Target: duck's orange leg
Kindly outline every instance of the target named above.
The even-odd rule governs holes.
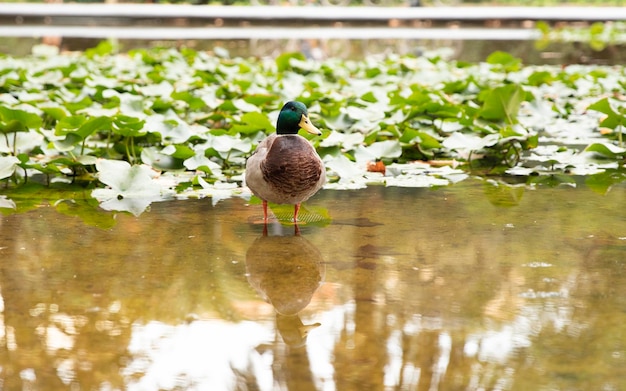
[[[298,220],[299,219],[297,219],[301,204],[299,203],[298,203],[294,205],[294,223],[296,223],[297,225]]]
[[[267,223],[268,221],[268,210],[267,212],[268,206],[268,202],[266,200],[262,200],[263,209],[264,215],[264,223]]]

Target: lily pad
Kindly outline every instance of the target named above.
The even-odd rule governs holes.
[[[599,154],[605,157],[614,159],[615,158],[624,158],[626,155],[626,148],[619,147],[613,144],[609,143],[594,143],[585,148],[585,151],[592,152]]]
[[[10,177],[14,173],[17,166],[20,161],[19,159],[13,156],[3,156],[5,157],[0,156],[0,179],[6,178]]]
[[[131,165],[125,161],[121,161],[101,159],[95,164],[98,171],[98,179],[108,187],[106,188],[93,190],[91,195],[100,202],[100,207],[106,210],[125,211],[129,212],[137,216],[146,210],[146,209],[153,201],[160,201],[171,196],[171,191],[164,187],[155,180],[157,174],[149,167],[145,165]]]

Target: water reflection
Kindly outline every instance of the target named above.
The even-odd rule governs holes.
[[[249,248],[246,254],[246,270],[249,283],[263,299],[270,303],[276,311],[276,320],[277,328],[283,339],[289,346],[299,347],[304,345],[309,331],[321,324],[318,323],[304,325],[298,315],[310,302],[312,297],[324,279],[325,267],[320,251],[313,244],[300,235],[298,225],[294,225],[294,234],[289,236],[269,236],[265,224],[263,235],[255,240]],[[273,225],[282,231],[283,226]]]
[[[308,58],[321,59],[329,57],[358,60],[381,54],[399,54],[418,55],[424,51],[447,49],[451,59],[472,62],[484,61],[491,53],[497,50],[508,52],[522,60],[524,64],[598,64],[602,65],[623,64],[626,60],[626,52],[622,43],[609,44],[600,51],[583,42],[538,42],[534,40],[474,39],[437,39],[431,36],[427,39],[327,39],[320,40],[282,39],[239,39],[217,40],[213,39],[193,40],[162,40],[122,39],[118,42],[124,51],[149,47],[186,47],[201,51],[213,51],[217,48],[226,48],[232,57],[275,57],[286,51],[302,51]],[[0,52],[15,56],[25,56],[30,54],[33,46],[42,43],[40,38],[3,36],[0,42]],[[72,51],[83,50],[97,46],[101,39],[80,37],[64,37],[60,46],[61,51]]]
[[[626,319],[626,222],[626,185],[616,185],[606,194],[598,194],[582,186],[544,189],[516,187],[507,192],[494,189],[495,183],[467,180],[457,185],[435,190],[374,187],[357,191],[321,191],[306,206],[327,208],[334,222],[324,227],[302,224],[300,237],[289,226],[263,237],[262,228],[247,221],[258,210],[239,199],[225,200],[213,207],[208,199],[157,204],[139,217],[118,213],[111,228],[88,227],[79,219],[44,206],[26,213],[0,218],[0,376],[5,389],[107,389],[116,390],[271,389],[308,390],[406,389],[429,390],[472,389],[625,389],[626,339],[622,329]]]

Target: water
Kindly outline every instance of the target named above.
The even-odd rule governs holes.
[[[158,390],[358,390],[443,390],[466,389],[532,390],[625,389],[626,341],[626,211],[623,207],[626,188],[620,185],[602,196],[583,186],[532,190],[469,180],[450,187],[435,189],[371,188],[355,191],[322,191],[307,203],[308,213],[329,213],[332,222],[301,224],[298,237],[293,226],[272,224],[264,238],[262,225],[252,223],[262,215],[261,207],[236,198],[212,205],[209,199],[157,203],[139,217],[118,213],[112,227],[98,228],[46,205],[26,213],[0,218],[1,378],[5,389]]]
[[[465,38],[460,38],[468,29],[438,30],[443,35],[411,39],[271,39],[204,39],[166,40],[121,39],[117,40],[122,51],[150,47],[187,47],[202,51],[213,51],[217,47],[227,49],[232,57],[266,56],[275,57],[286,51],[301,51],[311,58],[322,59],[331,57],[357,60],[361,60],[379,54],[407,54],[418,55],[425,51],[445,48],[450,50],[451,59],[473,62],[483,61],[493,52],[499,50],[508,52],[522,60],[524,64],[547,64],[551,65],[570,64],[579,64],[618,65],[626,62],[626,52],[623,48],[624,44],[608,44],[602,49],[594,50],[588,43],[578,42],[555,42],[539,45],[533,39],[506,39],[505,34],[494,40],[497,30],[492,30],[482,39],[473,37],[474,31],[468,33]],[[97,46],[103,38],[65,37],[56,36],[40,38],[5,36],[1,34],[0,53],[16,56],[30,55],[32,46],[42,43],[58,45],[62,51],[80,51]],[[429,35],[427,30],[424,35]]]

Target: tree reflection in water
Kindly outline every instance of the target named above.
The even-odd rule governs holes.
[[[626,213],[621,207],[626,190],[618,185],[605,195],[595,194],[584,187],[526,190],[489,182],[469,182],[439,190],[375,188],[356,191],[323,191],[308,203],[326,207],[333,220],[328,226],[301,225],[301,236],[288,235],[262,237],[262,227],[247,223],[251,210],[239,199],[222,201],[214,207],[206,199],[156,204],[140,217],[118,214],[114,228],[100,229],[44,206],[23,214],[3,216],[0,221],[1,373],[3,389],[136,389],[260,389],[335,390],[388,389],[443,390],[466,389],[625,389],[626,337],[622,331],[626,318],[626,243],[623,229]]]

